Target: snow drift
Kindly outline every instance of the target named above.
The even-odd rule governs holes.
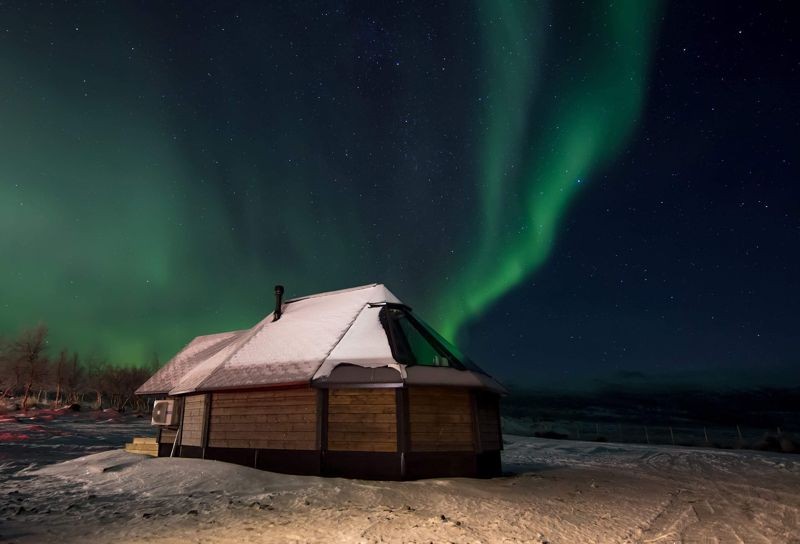
[[[219,462],[187,459],[156,459],[113,450],[39,468],[4,470],[0,469],[0,540],[23,543],[104,541],[125,542],[534,542],[566,543],[715,541],[788,543],[800,540],[800,459],[791,455],[630,445],[602,444],[510,437],[503,457],[508,476],[489,480],[441,479],[412,482],[371,482],[275,474]]]

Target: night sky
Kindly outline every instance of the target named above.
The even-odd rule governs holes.
[[[195,335],[249,327],[273,309],[272,285],[283,282],[290,297],[380,281],[495,375],[515,387],[579,388],[618,383],[637,385],[678,382],[706,387],[800,383],[797,337],[800,311],[800,191],[797,162],[800,139],[800,64],[797,11],[791,2],[514,2],[478,0],[470,2],[316,2],[236,3],[0,3],[0,336],[42,321],[50,325],[53,350],[63,346],[125,365],[167,359]]]

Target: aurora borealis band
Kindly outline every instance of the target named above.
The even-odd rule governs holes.
[[[626,2],[610,7],[600,5],[571,14],[570,23],[577,38],[566,47],[560,47],[558,68],[541,75],[545,46],[546,35],[551,23],[543,4],[486,1],[483,6],[487,19],[484,41],[487,54],[486,100],[481,119],[486,128],[480,164],[478,188],[484,204],[476,253],[468,255],[457,282],[444,291],[450,296],[437,321],[445,335],[453,338],[465,318],[479,316],[486,306],[514,287],[546,260],[561,219],[583,180],[591,176],[596,166],[614,156],[633,128],[642,100],[655,22],[656,2]]]
[[[542,367],[582,381],[628,373],[706,375],[734,367],[740,376],[781,372],[795,361],[788,332],[796,321],[785,305],[796,299],[796,215],[788,208],[796,195],[790,153],[793,117],[782,110],[781,82],[796,67],[779,55],[772,68],[757,61],[769,51],[779,51],[791,20],[777,7],[751,13],[747,8],[629,0],[615,3],[476,1],[460,3],[419,2],[407,4],[339,2],[0,5],[0,336],[8,336],[40,320],[50,325],[52,348],[68,347],[121,364],[167,359],[195,335],[248,327],[272,310],[272,285],[283,283],[289,297],[380,281],[499,377],[535,383]]]

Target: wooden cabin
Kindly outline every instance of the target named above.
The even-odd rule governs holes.
[[[137,394],[164,396],[163,410],[170,410],[168,419],[158,419],[159,456],[177,456],[220,460],[277,472],[394,480],[449,476],[491,477],[500,474],[501,435],[499,401],[504,388],[428,326],[381,284],[282,301],[283,287],[276,287],[276,310],[249,330],[197,337],[137,390]]]

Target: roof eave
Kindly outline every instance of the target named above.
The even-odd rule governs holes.
[[[295,388],[305,386],[311,386],[311,380],[302,380],[298,381],[269,383],[253,384],[243,384],[223,386],[190,388],[182,390],[176,388],[167,392],[168,395],[173,396],[193,394],[209,393],[219,391],[229,391],[265,389]]]

